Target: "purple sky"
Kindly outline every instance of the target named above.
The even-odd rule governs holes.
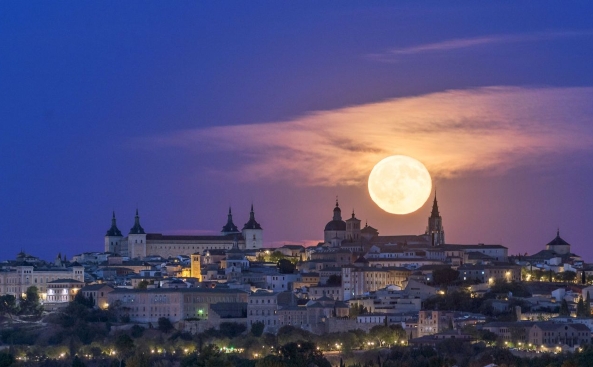
[[[365,181],[373,165],[387,155],[404,154],[420,159],[432,173],[448,243],[502,243],[513,253],[538,251],[560,231],[576,253],[593,262],[593,205],[593,4],[588,1],[555,4],[530,1],[494,3],[390,1],[330,2],[309,1],[125,2],[0,2],[0,200],[1,258],[12,258],[21,249],[44,258],[102,249],[112,210],[116,211],[119,228],[127,234],[138,206],[143,227],[149,232],[178,233],[218,232],[226,221],[227,206],[232,205],[236,225],[244,225],[252,201],[267,245],[314,242],[323,238],[322,228],[331,217],[336,194],[346,216],[351,211],[384,234],[423,233],[431,202],[408,216],[386,214],[370,200]]]

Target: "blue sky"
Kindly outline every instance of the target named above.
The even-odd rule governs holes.
[[[100,249],[114,209],[120,229],[127,234],[137,206],[147,231],[170,233],[218,232],[225,222],[227,207],[232,204],[238,226],[248,220],[249,205],[253,202],[268,245],[313,242],[322,238],[324,223],[330,219],[335,195],[339,195],[345,214],[355,209],[358,217],[387,234],[424,232],[430,204],[410,216],[388,215],[371,202],[364,181],[374,163],[389,154],[408,154],[422,160],[431,172],[438,191],[448,243],[503,243],[513,252],[535,252],[555,236],[557,227],[576,252],[592,260],[589,226],[593,219],[591,184],[593,177],[591,131],[593,96],[593,4],[585,1],[567,3],[532,1],[474,3],[397,1],[324,2],[230,1],[208,2],[11,2],[0,2],[0,202],[4,258],[21,249],[50,259],[59,251],[70,254]]]

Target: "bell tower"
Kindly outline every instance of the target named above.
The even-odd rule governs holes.
[[[442,223],[442,218],[439,213],[437,199],[435,189],[435,194],[431,214],[428,220],[428,225],[427,229],[426,234],[430,236],[431,240],[431,246],[436,247],[445,244],[445,236],[444,229]]]

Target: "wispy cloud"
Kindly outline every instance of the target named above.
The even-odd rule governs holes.
[[[366,56],[374,61],[388,62],[392,62],[406,56],[434,52],[442,52],[495,44],[501,44],[525,42],[534,42],[593,35],[593,31],[587,30],[585,31],[567,31],[545,32],[526,34],[518,34],[496,35],[481,37],[453,39],[438,42],[391,49],[384,52],[370,54]]]
[[[409,155],[423,162],[434,177],[447,177],[479,171],[495,174],[527,164],[542,165],[547,164],[541,157],[560,159],[575,151],[593,150],[593,88],[548,88],[491,87],[469,90],[455,90],[415,97],[402,98],[326,111],[313,112],[289,121],[177,131],[171,134],[140,138],[139,143],[152,149],[184,149],[189,155],[215,151],[219,154],[233,154],[236,166],[209,173],[224,175],[231,170],[233,179],[287,181],[297,185],[315,186],[358,185],[365,182],[372,167],[384,157],[395,154]]]

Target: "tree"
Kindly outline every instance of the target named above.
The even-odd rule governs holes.
[[[139,282],[137,286],[137,290],[138,289],[144,290],[147,289],[148,285],[149,285],[148,281],[144,280],[143,280]]]
[[[395,343],[397,337],[399,336],[394,330],[387,326],[381,325],[377,325],[372,327],[368,335],[372,338],[376,340],[379,347],[385,345],[390,345]]]
[[[74,302],[75,302],[84,306],[88,308],[92,308],[94,306],[94,302],[90,299],[84,296],[85,295],[81,292],[77,292],[77,293],[74,298]]]
[[[301,341],[299,342],[293,342],[282,346],[279,352],[285,366],[290,367],[307,367],[311,365],[315,365],[319,367],[331,367],[331,364],[324,358],[322,353],[318,350],[315,344],[311,342]]]
[[[256,258],[256,261],[261,262],[265,262],[266,260],[265,255],[263,253],[259,253]]]
[[[342,282],[342,277],[339,275],[333,274],[329,276],[327,282],[325,283],[329,286],[341,286]]]
[[[233,367],[232,363],[227,359],[225,355],[221,353],[220,349],[214,345],[210,344],[203,348],[199,355],[198,354],[194,354],[185,358],[181,362],[181,367]]]
[[[130,336],[126,334],[121,334],[119,335],[118,335],[115,341],[115,347],[118,353],[118,357],[121,359],[126,358],[124,357],[128,355],[134,350],[135,346],[134,343]]]
[[[142,352],[137,352],[136,354],[126,360],[126,367],[150,367],[151,365],[149,356],[146,353]]]
[[[0,367],[8,367],[13,365],[15,361],[15,359],[13,355],[8,353],[2,352],[0,352]]]
[[[353,304],[355,303],[351,304],[349,312],[349,317],[352,319],[356,318],[357,316],[362,315],[366,313],[366,307],[362,307],[364,306],[361,304]]]
[[[72,362],[72,367],[84,367],[86,366],[82,360],[77,356],[75,356]]]
[[[24,299],[21,300],[20,308],[21,314],[34,315],[39,316],[42,312],[42,308],[40,304],[39,299],[38,290],[36,286],[31,286],[27,288]]]
[[[12,295],[3,295],[5,296],[0,296],[0,315],[7,315],[12,319],[13,315],[17,314],[18,310],[18,308],[16,302],[16,298]]]
[[[281,274],[293,274],[296,268],[295,265],[288,260],[286,259],[282,259],[278,261],[277,265],[278,269]]]
[[[158,320],[158,327],[159,331],[166,333],[167,333],[173,330],[174,328],[173,324],[171,322],[168,318],[164,317],[160,317]]]
[[[558,274],[557,275],[560,280],[567,282],[574,282],[576,278],[576,272],[570,271],[565,271]]]
[[[137,338],[142,337],[142,336],[144,332],[145,328],[139,325],[136,324],[132,326],[131,331],[131,335],[133,338]]]
[[[560,305],[559,315],[562,316],[570,316],[570,312],[568,304],[566,300],[564,299],[562,299],[561,306]]]
[[[588,311],[585,305],[584,301],[582,297],[580,297],[578,303],[577,302],[576,316],[579,317],[589,317],[590,315],[590,311],[587,315]]]
[[[590,301],[591,303],[589,291],[588,290],[586,294],[585,305],[584,310],[586,314],[586,317],[590,317],[591,315],[591,308]]]
[[[433,272],[433,282],[438,285],[448,285],[458,280],[459,276],[459,271],[449,268],[442,268],[440,269],[435,269]]]
[[[278,262],[281,260],[286,258],[284,254],[279,251],[274,251],[269,257],[270,260],[268,261],[277,263]]]
[[[260,337],[262,335],[265,328],[265,324],[262,322],[255,322],[251,327],[251,331],[252,335],[256,337]]]
[[[234,322],[222,322],[219,327],[220,332],[223,336],[228,338],[231,339],[236,337],[244,333],[247,329],[247,327],[243,324],[238,323]]]

